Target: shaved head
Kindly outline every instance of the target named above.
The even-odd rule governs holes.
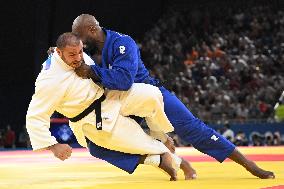
[[[72,32],[76,33],[79,32],[79,33],[84,29],[90,27],[99,27],[99,23],[93,15],[86,14],[82,14],[76,18],[73,22],[72,27]]]
[[[84,49],[90,53],[93,52],[101,51],[103,47],[106,35],[103,30],[99,25],[99,23],[93,15],[85,14],[80,14],[74,21],[72,25],[72,32],[80,38],[84,45]]]

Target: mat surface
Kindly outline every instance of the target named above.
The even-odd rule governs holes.
[[[257,189],[261,188],[274,189],[284,189],[284,146],[282,147],[246,147],[238,148],[249,158],[265,169],[274,171],[276,175],[276,179],[270,180],[261,180],[251,175],[242,167],[231,161],[226,161],[221,164],[192,148],[178,148],[177,153],[192,163],[193,167],[197,170],[198,179],[189,181],[183,180],[183,174],[179,170],[179,181],[175,182],[170,182],[169,177],[157,169],[150,166],[146,166],[142,165],[138,167],[134,174],[130,175],[113,166],[108,164],[89,155],[85,149],[73,149],[72,157],[63,162],[55,158],[51,152],[13,151],[0,151],[0,189],[66,189],[70,188],[79,189],[124,189],[129,188],[138,189],[142,188],[153,189],[182,189],[186,188],[199,189]]]

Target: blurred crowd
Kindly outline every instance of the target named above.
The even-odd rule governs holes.
[[[10,125],[7,125],[5,129],[1,129],[0,132],[0,150],[3,149],[22,148],[30,148],[31,144],[30,145],[30,140],[27,132],[24,126],[20,132],[15,132]]]
[[[244,132],[240,130],[235,132],[230,128],[230,124],[226,123],[224,126],[219,129],[216,129],[218,132],[237,146],[273,146],[284,145],[284,136],[282,132],[282,136],[279,131],[272,132],[267,130],[265,133],[258,132],[257,130],[252,132],[248,135]],[[12,129],[10,125],[7,125],[6,129],[0,131],[0,150],[14,149],[25,148],[31,148],[29,136],[24,126],[21,131],[17,132]],[[173,139],[177,147],[187,146],[191,146],[191,145],[182,140],[173,132],[169,134]],[[62,133],[57,135],[57,140],[64,143],[68,141],[72,143],[72,142],[76,141],[73,137],[62,141],[63,135],[66,133],[60,132]],[[56,127],[61,127],[57,130],[62,130],[63,127],[66,127],[66,122],[60,126],[60,124],[52,125]],[[147,127],[144,121],[143,128],[147,133],[148,131]],[[67,132],[72,132],[69,128]]]
[[[152,72],[151,74],[157,77],[181,99],[197,117],[206,122],[221,124],[227,121],[240,123],[249,122],[275,122],[273,108],[284,88],[284,11],[279,8],[267,5],[259,5],[251,7],[240,6],[220,7],[210,4],[203,7],[191,9],[185,8],[179,11],[170,11],[158,21],[139,44],[144,62]]]
[[[257,131],[252,132],[247,136],[245,132],[240,130],[236,132],[235,132],[230,128],[230,124],[226,123],[221,129],[217,129],[217,131],[230,141],[237,146],[276,146],[283,145],[284,143],[284,135],[283,135],[278,131],[273,132],[269,131],[264,132],[266,133],[261,133]],[[176,146],[180,147],[185,146],[191,146],[191,144],[189,144],[180,139],[175,133],[171,133],[171,137],[172,137],[174,141]]]
[[[244,132],[240,130],[236,133],[230,128],[230,124],[226,123],[219,131],[222,135],[233,143],[238,146],[274,146],[283,145],[284,143],[284,139],[280,132],[278,131],[273,132],[269,131],[264,132],[266,133],[261,133],[257,131],[254,131],[249,134],[249,136],[246,136],[245,132]]]

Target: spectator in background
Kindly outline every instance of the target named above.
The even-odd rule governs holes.
[[[273,137],[273,145],[281,145],[281,135],[279,131],[275,131],[277,132],[274,132]]]
[[[4,139],[2,130],[0,130],[0,149],[4,147]]]
[[[25,129],[26,127],[24,126],[19,134],[18,139],[17,145],[15,146],[25,148],[30,147],[29,135],[28,134],[26,129]]]
[[[261,134],[258,132],[255,131],[251,133],[250,136],[251,145],[254,146],[262,146],[264,145],[265,137]]]
[[[222,136],[224,136],[224,137],[232,142],[234,142],[234,131],[230,129],[230,124],[228,123],[227,122],[224,126],[224,130]]]
[[[274,144],[274,140],[272,132],[268,131],[264,134],[265,140],[265,145],[269,146],[273,146]]]
[[[235,142],[233,143],[237,146],[248,146],[248,140],[244,132],[242,131],[238,131],[238,132],[235,137]]]
[[[12,130],[10,125],[7,125],[6,131],[4,135],[4,148],[13,148],[15,143],[16,136],[14,131]]]

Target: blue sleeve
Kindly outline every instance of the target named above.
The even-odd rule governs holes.
[[[112,58],[113,62],[111,69],[102,68],[97,65],[91,66],[95,73],[100,77],[102,85],[106,88],[116,90],[127,90],[131,87],[134,82],[135,77],[138,69],[138,53],[136,43],[128,36],[124,36],[119,38],[114,42],[113,47],[113,51]]]

